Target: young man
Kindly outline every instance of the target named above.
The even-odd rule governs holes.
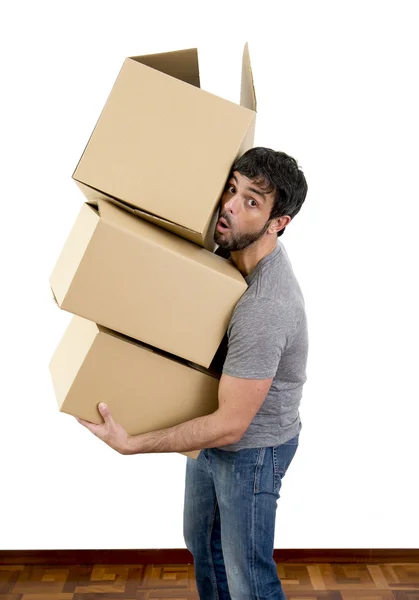
[[[98,404],[105,423],[96,425],[77,419],[111,447],[123,454],[188,451],[202,449],[197,460],[187,459],[184,514],[184,539],[194,558],[196,582],[201,600],[285,600],[273,556],[276,507],[282,480],[296,452],[301,428],[299,406],[306,377],[308,338],[304,299],[283,245],[278,238],[303,204],[307,191],[306,179],[293,157],[265,148],[253,148],[236,161],[221,199],[221,209],[215,235],[219,253],[229,257],[246,279],[248,288],[235,307],[225,339],[212,363],[222,371],[219,387],[219,408],[215,413],[163,430],[131,437],[113,419],[106,406]]]
[[[239,434],[233,443],[202,450],[197,460],[187,458],[184,513],[184,536],[186,544],[194,557],[196,582],[201,600],[281,600],[285,597],[273,557],[276,508],[282,480],[297,450],[301,425],[298,410],[306,377],[308,338],[304,300],[284,247],[278,238],[303,204],[307,191],[306,179],[294,159],[283,153],[264,148],[253,148],[235,162],[221,201],[220,216],[215,235],[219,253],[229,257],[246,279],[248,288],[236,306],[225,338],[213,362],[223,372],[219,388],[220,409],[233,421],[237,417]]]

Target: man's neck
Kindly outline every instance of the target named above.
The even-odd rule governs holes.
[[[242,250],[238,251],[232,251],[230,256],[232,261],[244,277],[248,276],[262,259],[273,252],[277,244],[277,234],[264,238]]]

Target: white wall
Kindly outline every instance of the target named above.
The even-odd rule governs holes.
[[[418,152],[417,31],[414,15],[415,2],[258,2],[246,11],[243,3],[213,2],[203,9],[200,2],[113,2],[15,2],[2,20],[1,201],[1,351],[1,549],[128,548],[183,548],[182,515],[186,458],[177,454],[119,456],[70,417],[58,412],[48,369],[49,360],[72,316],[55,307],[47,280],[84,199],[70,178],[126,56],[193,47],[199,47],[203,88],[233,101],[239,101],[240,63],[244,41],[249,41],[258,102],[257,144],[281,149],[297,157],[306,174],[310,190],[304,207],[282,238],[305,296],[310,330],[308,376],[301,407],[303,426],[300,447],[283,485],[277,520],[275,548],[411,548],[419,545],[417,512],[418,418],[417,346],[418,332]]]

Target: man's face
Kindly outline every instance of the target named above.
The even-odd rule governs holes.
[[[274,192],[267,194],[260,186],[255,184],[252,180],[234,170],[228,181],[220,202],[220,215],[214,235],[214,240],[219,247],[231,251],[237,251],[243,249],[259,240],[266,232],[270,224],[269,218],[274,199]]]

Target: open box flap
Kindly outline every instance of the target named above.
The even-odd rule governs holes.
[[[200,84],[198,58],[197,48],[140,56],[132,56],[130,58],[140,63],[190,84],[199,88]]]
[[[246,43],[243,51],[242,68],[241,90],[240,105],[256,112],[256,100],[253,77],[252,73],[248,43]]]

